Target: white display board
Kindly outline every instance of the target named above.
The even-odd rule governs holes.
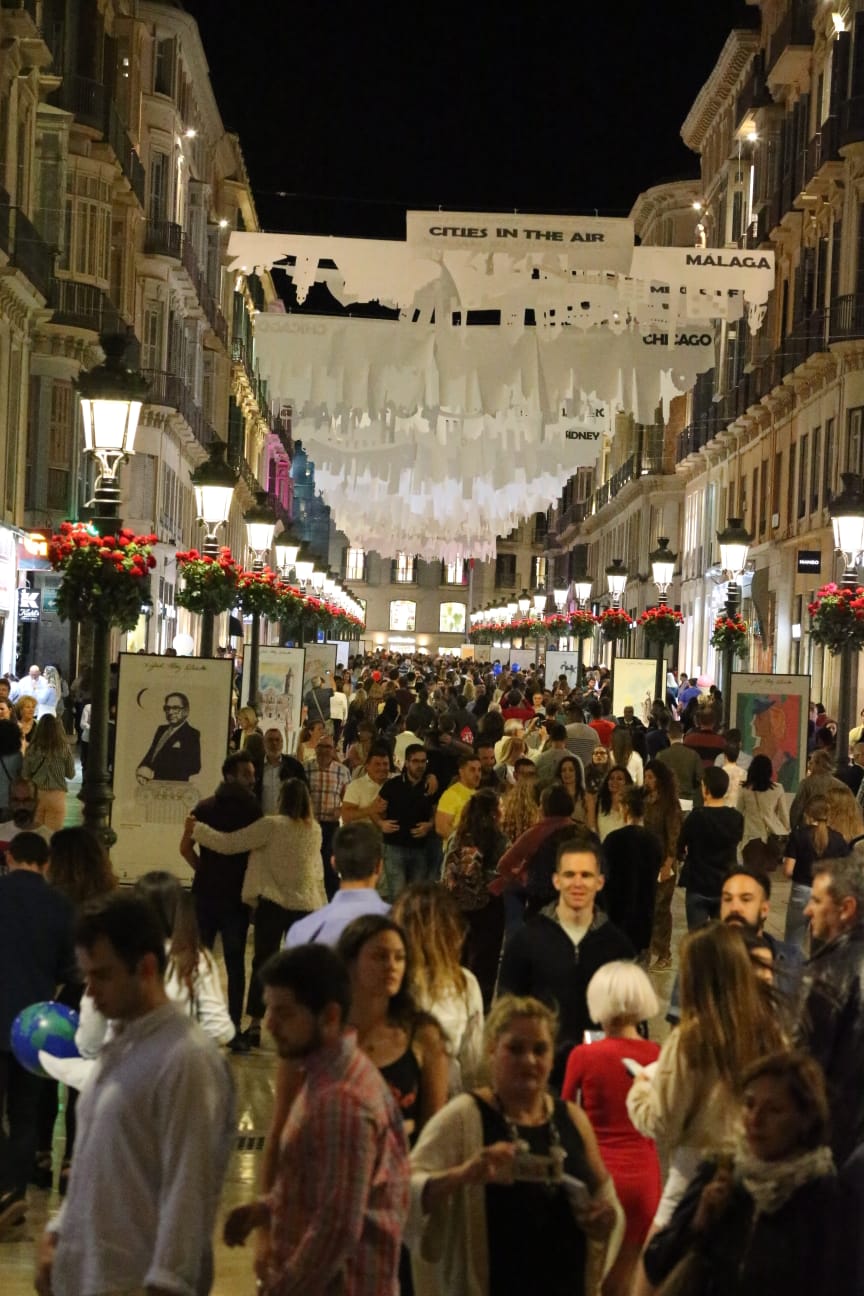
[[[636,715],[647,727],[653,702],[656,671],[656,659],[623,658],[617,657],[614,666],[612,683],[613,689],[613,712],[615,717],[622,717],[624,706],[632,706]]]
[[[568,685],[571,689],[579,684],[582,667],[582,660],[581,653],[576,651],[560,651],[550,650],[545,653],[545,679],[547,687],[553,688],[561,674],[566,675]]]
[[[306,652],[305,648],[291,648],[273,645],[262,647],[259,652],[258,690],[254,703],[263,733],[269,728],[278,728],[283,736],[285,752],[293,753],[296,749],[302,715],[304,668]],[[248,698],[248,685],[245,674],[248,657],[244,657],[244,693]]]
[[[154,869],[167,869],[190,881],[191,871],[178,852],[186,816],[198,801],[214,793],[221,780],[221,767],[228,749],[233,666],[228,659],[186,658],[124,653],[120,655],[114,770],[114,796],[112,825],[118,837],[111,856],[116,875],[123,880],[133,880]]]
[[[518,665],[520,671],[533,669],[535,662],[535,650],[532,648],[528,649],[509,649],[509,663],[511,667]]]

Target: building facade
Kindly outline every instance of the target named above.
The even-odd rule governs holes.
[[[623,605],[636,613],[657,600],[647,555],[661,533],[667,535],[680,560],[670,599],[686,616],[677,655],[682,668],[717,679],[720,667],[709,641],[714,620],[727,598],[716,535],[731,517],[740,517],[753,537],[742,608],[750,630],[748,669],[811,674],[813,699],[836,706],[839,674],[834,658],[809,642],[807,605],[818,587],[840,575],[827,506],[843,472],[864,469],[864,4],[761,0],[758,29],[733,31],[681,129],[684,140],[699,158],[700,179],[692,185],[659,187],[640,196],[632,212],[642,241],[752,250],[774,248],[777,279],[761,329],[751,335],[744,320],[717,325],[714,367],[650,429],[619,427],[590,484],[573,481],[549,521],[556,548],[549,553],[560,576],[568,573],[576,552],[586,558],[597,588],[608,558],[622,556],[631,575]]]

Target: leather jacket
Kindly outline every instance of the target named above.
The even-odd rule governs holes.
[[[864,966],[864,922],[824,945],[806,964],[802,983],[803,1009],[799,1030],[801,1043],[822,1066],[826,1076],[831,1116],[831,1144],[838,1169],[864,1141]]]

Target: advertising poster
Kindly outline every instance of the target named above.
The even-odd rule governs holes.
[[[566,676],[569,689],[579,685],[582,667],[581,653],[576,651],[558,651],[550,650],[545,653],[545,679],[547,687],[552,688],[562,674]]]
[[[168,869],[187,881],[192,873],[178,851],[186,815],[200,799],[212,795],[221,780],[221,767],[228,748],[232,675],[232,662],[222,659],[170,657],[123,653],[120,658],[113,787],[114,793],[112,824],[118,839],[111,855],[117,877],[130,881],[154,869]]]
[[[335,642],[327,644],[323,643],[306,645],[305,651],[305,663],[303,677],[303,695],[304,699],[311,686],[314,678],[323,677],[325,687],[332,688],[332,682],[336,667],[337,646]]]
[[[621,717],[625,706],[633,706],[635,715],[647,726],[649,721],[654,694],[656,667],[656,659],[623,658],[619,657],[615,661],[613,675],[613,712],[615,717]]]
[[[775,779],[788,792],[794,792],[806,773],[808,716],[811,681],[809,675],[733,673],[731,679],[730,713],[732,726],[740,730],[742,737],[742,750],[750,755],[767,755],[771,759]]]
[[[535,662],[535,650],[532,648],[528,649],[509,649],[509,664],[511,669],[516,665],[520,671],[533,669]]]
[[[254,703],[259,716],[260,727],[265,734],[268,728],[278,728],[283,734],[285,753],[293,753],[296,749],[301,721],[305,659],[308,652],[315,652],[315,645],[308,648],[290,648],[273,645],[260,647],[258,690]],[[248,696],[248,682],[245,675],[248,656],[244,656],[244,696]]]

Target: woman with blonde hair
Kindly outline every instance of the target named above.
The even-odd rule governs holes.
[[[515,774],[515,766],[517,761],[526,755],[526,745],[524,737],[524,731],[507,735],[495,746],[497,761],[494,771],[498,778],[507,786],[513,786],[516,781]]]
[[[253,733],[261,734],[256,708],[250,705],[243,705],[237,712],[237,727],[233,732],[230,746],[232,750],[239,751],[245,749],[249,738]]]
[[[804,949],[809,929],[809,920],[804,911],[812,893],[813,867],[819,860],[841,858],[849,853],[848,841],[830,822],[829,795],[813,797],[806,806],[803,823],[790,834],[785,847],[783,865],[785,874],[791,881],[784,935],[784,940]],[[845,794],[851,798],[851,793],[847,789]]]
[[[436,1019],[446,1037],[450,1068],[449,1094],[453,1096],[476,1082],[481,1061],[484,1011],[482,994],[477,978],[460,960],[467,926],[457,903],[451,894],[437,883],[418,883],[403,889],[392,909],[392,918],[404,931],[411,956],[411,988],[416,1004]]]
[[[33,734],[36,722],[35,717],[37,702],[34,696],[25,694],[21,696],[14,705],[14,717],[17,721],[21,737],[21,752],[26,752],[27,746]]]
[[[551,1008],[534,998],[505,995],[498,999],[488,1017],[485,1034],[489,1084],[454,1098],[426,1125],[411,1156],[411,1207],[408,1230],[415,1262],[420,1260],[424,1291],[437,1296],[498,1296],[513,1292],[583,1295],[592,1289],[588,1273],[592,1239],[605,1248],[607,1269],[614,1258],[624,1218],[588,1117],[580,1107],[553,1097],[549,1090],[557,1024]],[[580,1180],[586,1191],[571,1190],[564,1176]]]
[[[569,1055],[561,1097],[566,1101],[578,1101],[586,1113],[595,1132],[603,1161],[611,1175],[627,1221],[622,1247],[603,1287],[604,1296],[629,1296],[632,1278],[661,1194],[661,1170],[655,1144],[634,1129],[627,1112],[626,1099],[632,1080],[625,1063],[633,1061],[643,1068],[658,1060],[660,1045],[640,1037],[636,1026],[659,1013],[658,999],[645,972],[633,962],[614,961],[600,967],[587,986],[587,1000],[590,1017],[602,1027],[604,1039],[576,1046]]]
[[[505,793],[501,803],[501,831],[512,843],[540,819],[540,809],[537,791],[536,780],[520,779]]]
[[[641,757],[634,749],[632,736],[629,730],[620,726],[613,730],[611,737],[611,748],[613,767],[620,767],[626,769],[632,780],[637,786],[641,786],[643,782],[643,762]]]
[[[756,975],[739,931],[716,920],[689,932],[681,942],[680,963],[681,1020],[665,1041],[653,1074],[638,1073],[627,1095],[627,1110],[637,1131],[661,1144],[669,1163],[667,1178],[652,1229],[666,1226],[706,1150],[720,1152],[734,1144],[738,1117],[737,1088],[746,1069],[767,1051],[784,1047],[783,1036],[768,999]],[[633,1294],[649,1291],[640,1270]]]
[[[219,854],[232,855],[248,851],[249,858],[242,890],[242,901],[255,909],[253,961],[247,1001],[247,1011],[252,1021],[242,1037],[248,1048],[260,1045],[260,1025],[264,1015],[263,990],[257,972],[272,954],[277,952],[288,929],[294,922],[326,904],[321,857],[322,830],[314,815],[309,789],[301,779],[286,779],[280,787],[278,814],[264,816],[246,827],[223,833],[188,816],[184,842],[195,842]]]
[[[56,716],[49,714],[41,717],[25,752],[22,768],[22,777],[34,783],[37,789],[37,804],[34,818],[37,825],[45,825],[53,832],[63,828],[66,810],[67,780],[75,776],[75,764],[66,733]]]

